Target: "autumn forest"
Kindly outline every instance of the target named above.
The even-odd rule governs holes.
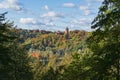
[[[62,31],[52,31],[35,29],[33,30],[23,29],[17,28],[14,23],[10,20],[8,21],[6,20],[6,16],[10,12],[6,12],[0,13],[0,80],[120,80],[120,1],[118,0],[104,0],[101,6],[100,6],[98,14],[94,19],[91,26],[89,26],[93,29],[92,31],[78,30],[69,30],[69,27],[67,27]]]

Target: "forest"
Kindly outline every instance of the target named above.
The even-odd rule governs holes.
[[[7,11],[0,14],[0,80],[120,80],[120,1],[118,0],[104,0],[101,5],[99,9],[98,15],[93,20],[91,28],[95,30],[91,31],[79,30],[72,30],[70,31],[68,27],[63,31],[58,31],[52,32],[54,31],[38,30],[18,29],[11,20],[7,21],[5,16],[7,15]]]

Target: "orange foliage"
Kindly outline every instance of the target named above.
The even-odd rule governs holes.
[[[38,59],[39,59],[39,53],[38,52],[34,52],[33,54],[32,52],[32,56]]]

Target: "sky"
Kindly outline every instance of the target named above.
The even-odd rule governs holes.
[[[57,31],[59,30],[64,31],[67,26],[70,30],[85,30],[90,31],[91,29],[91,23],[97,15],[99,10],[100,5],[101,5],[103,0],[0,0],[0,13],[2,13],[7,11],[8,13],[6,16],[7,20],[14,21],[14,25],[17,25],[17,28],[28,29],[35,29],[44,30]]]

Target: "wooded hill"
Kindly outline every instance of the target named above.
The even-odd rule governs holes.
[[[17,42],[21,43],[21,44],[26,46],[26,50],[27,50],[29,55],[34,58],[38,58],[44,62],[44,64],[48,63],[49,61],[49,57],[52,55],[56,56],[56,62],[60,62],[62,58],[66,55],[68,55],[67,57],[71,56],[71,54],[73,54],[77,52],[79,52],[83,50],[83,48],[87,48],[87,46],[85,44],[85,40],[87,36],[88,32],[81,30],[76,30],[70,31],[66,29],[65,31],[56,31],[56,32],[41,30],[30,30],[18,29],[14,29],[14,31],[19,38],[19,41]],[[70,60],[67,61],[71,61],[72,57]]]
[[[65,32],[57,31],[57,32],[33,30],[29,30],[13,29],[13,25],[12,24],[8,22],[4,22],[6,13],[0,15],[0,80],[120,80],[120,1],[118,0],[104,0],[100,8],[99,7],[99,12],[97,16],[92,23],[91,29],[92,28],[94,28],[94,31],[90,32],[82,31],[74,30],[76,31],[71,31],[70,32],[68,28],[66,28]]]

